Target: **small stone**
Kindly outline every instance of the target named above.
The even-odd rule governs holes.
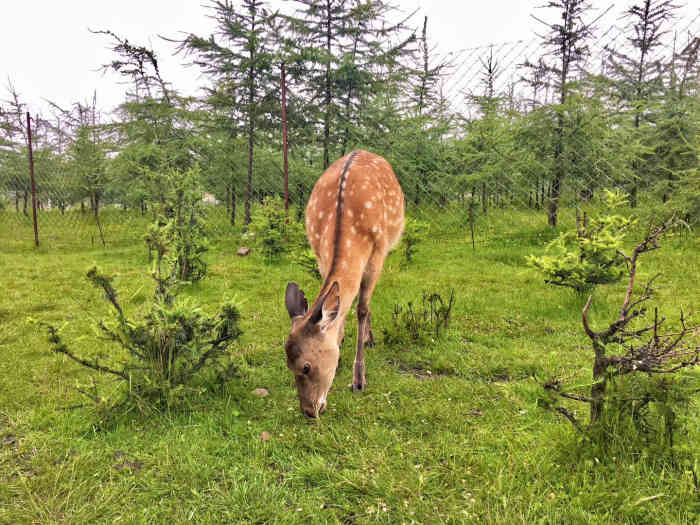
[[[252,393],[257,396],[260,397],[265,397],[269,395],[269,391],[265,388],[256,388]]]
[[[479,410],[472,410],[470,413],[470,415],[475,416],[481,416],[483,415],[481,411]]]
[[[237,252],[237,255],[240,256],[246,256],[250,254],[250,249],[246,247],[240,247]]]
[[[262,442],[266,442],[268,440],[272,438],[272,436],[269,432],[265,431],[263,431],[260,437]]]

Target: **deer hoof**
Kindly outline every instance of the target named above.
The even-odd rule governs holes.
[[[354,382],[351,386],[351,390],[352,392],[356,392],[364,390],[366,387],[366,383],[361,383],[355,384]]]

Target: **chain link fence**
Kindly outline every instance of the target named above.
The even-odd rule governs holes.
[[[551,144],[538,143],[538,125],[548,125],[534,118],[522,127],[522,119],[540,108],[555,108],[559,101],[559,93],[553,73],[539,60],[545,54],[540,37],[464,49],[450,54],[452,58],[440,85],[442,130],[432,153],[445,157],[438,167],[426,167],[407,159],[406,151],[386,144],[383,153],[393,165],[407,195],[408,214],[433,224],[435,236],[460,234],[473,242],[492,242],[523,234],[522,224],[547,224],[544,209],[552,195]],[[591,51],[576,78],[581,114],[567,114],[569,125],[566,129],[568,168],[561,197],[561,222],[572,223],[575,206],[600,190],[633,187],[639,179],[633,167],[622,154],[625,144],[615,145],[614,138],[605,136],[620,122],[620,113],[631,119],[635,113],[610,97],[606,80],[614,76],[610,63],[611,50],[631,53],[629,38],[634,29],[629,25],[613,25],[588,44]],[[99,214],[94,214],[95,202],[76,182],[67,163],[51,152],[63,153],[70,137],[57,126],[37,116],[34,120],[36,199],[39,238],[49,246],[96,246],[104,242],[112,246],[139,242],[154,212],[147,199],[132,199],[128,204],[103,193],[98,204]],[[0,165],[0,242],[9,246],[25,246],[33,240],[32,196],[27,157],[16,156]],[[692,17],[677,21],[648,60],[659,65],[659,75],[666,87],[686,81],[684,97],[698,97],[698,35],[700,31],[700,12]],[[208,213],[210,229],[215,236],[240,235],[244,222],[246,188],[241,186],[236,193],[204,178],[202,197]],[[267,149],[257,156],[250,202],[257,207],[265,195],[283,196],[282,153]],[[301,220],[307,197],[322,168],[292,154],[289,179],[290,215]],[[512,150],[512,136],[523,136],[529,141],[529,151]],[[597,140],[602,140],[606,149],[620,147],[620,156],[601,154]],[[488,101],[497,101],[493,128],[485,124],[490,119]],[[420,150],[421,137],[430,133],[419,126],[415,132],[416,152]],[[364,136],[352,137],[358,146],[373,150]],[[9,151],[13,146],[8,141],[0,142],[0,150]],[[18,114],[16,133],[26,133]],[[597,130],[586,120],[594,118],[603,128]],[[481,142],[468,138],[483,135]],[[504,143],[510,150],[497,151]],[[556,110],[549,116],[556,122]],[[242,149],[241,160],[248,153]]]

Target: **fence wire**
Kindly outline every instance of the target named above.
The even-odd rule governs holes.
[[[497,216],[500,210],[519,211],[531,218],[538,209],[542,215],[551,195],[552,173],[543,172],[536,174],[506,169],[496,174],[473,173],[468,162],[462,173],[429,172],[400,161],[404,151],[390,150],[386,156],[397,160],[395,169],[407,194],[408,213],[435,225],[436,237],[467,231],[478,219],[477,242],[507,241],[514,236],[530,234],[517,230],[523,219],[510,223]],[[510,119],[500,120],[500,126],[540,109],[556,107],[559,92],[551,73],[545,71],[534,86],[525,80],[533,72],[524,65],[536,65],[544,53],[541,38],[534,38],[462,49],[451,53],[451,67],[441,81],[441,95],[448,124],[439,142],[466,140],[486,118],[483,101],[487,95],[498,101],[498,116],[511,115]],[[154,208],[112,199],[106,193],[98,203],[99,215],[94,214],[95,203],[76,182],[67,163],[58,161],[55,153],[63,153],[70,138],[58,125],[36,116],[34,120],[36,195],[40,237],[47,241],[87,246],[101,244],[103,236],[109,244],[132,243],[141,239],[147,223],[153,219]],[[2,153],[26,151],[26,132],[19,118],[8,118],[0,140],[0,172],[0,242],[23,244],[32,241],[32,199],[28,165],[23,156],[2,157]],[[573,221],[573,208],[588,190],[629,187],[639,180],[634,170],[595,152],[588,137],[574,127],[566,135],[569,166],[587,164],[565,178],[560,211],[563,221]],[[700,32],[699,12],[684,20],[679,20],[648,61],[667,67],[685,50],[694,62],[683,71],[689,80],[685,96],[698,97],[698,36]],[[203,183],[203,197],[212,233],[219,236],[238,235],[244,222],[245,188],[234,193],[208,186],[206,179]],[[633,28],[628,24],[610,26],[589,43],[590,52],[575,80],[582,84],[593,78],[610,76],[610,49],[633,54],[628,40]],[[258,206],[264,196],[282,194],[281,152],[278,159],[269,155],[258,159],[251,198],[253,207]],[[322,170],[319,166],[303,166],[307,178],[294,175],[300,164],[291,166],[289,187],[292,217],[300,218],[314,180]],[[619,118],[620,106],[608,97],[598,95],[604,103],[601,119]],[[476,152],[489,159],[489,163],[498,167],[499,153]],[[496,66],[489,82],[484,80],[488,63]],[[595,87],[582,87],[577,92],[593,97]],[[365,137],[353,137],[358,146],[366,146]],[[672,72],[659,70],[668,83]],[[113,158],[119,152],[113,151],[107,154]],[[456,148],[452,154],[459,156],[460,149]],[[579,117],[584,120],[591,115],[583,114]],[[464,155],[476,155],[472,149]]]

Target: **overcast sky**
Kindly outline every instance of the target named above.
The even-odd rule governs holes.
[[[89,100],[96,89],[100,108],[112,108],[124,100],[124,87],[113,74],[102,75],[97,69],[112,58],[106,37],[91,34],[88,29],[109,29],[135,43],[150,45],[159,54],[162,76],[181,92],[191,94],[205,82],[196,69],[182,67],[182,57],[172,55],[174,47],[157,36],[179,37],[185,32],[208,36],[213,30],[202,0],[36,0],[23,2],[4,0],[0,20],[0,99],[6,99],[6,87],[10,80],[33,111],[47,112],[45,98],[67,107],[73,102]],[[541,26],[529,16],[532,12],[549,19],[545,10],[534,10],[545,0],[394,0],[395,4],[408,13],[419,9],[413,20],[417,28],[426,14],[429,18],[429,39],[438,45],[441,53],[456,52],[463,49],[522,39],[531,41]],[[688,0],[682,17],[688,21],[700,13],[700,0]],[[632,1],[625,0],[617,3],[607,18],[614,23],[620,11]],[[593,0],[594,7],[607,7],[609,2]],[[282,0],[269,1],[273,7],[283,4]]]

